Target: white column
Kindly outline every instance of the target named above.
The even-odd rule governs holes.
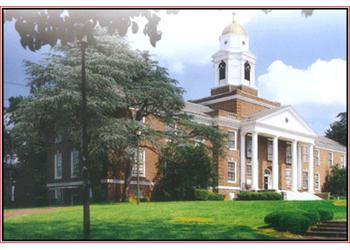
[[[252,189],[254,190],[258,190],[258,136],[257,132],[253,132],[252,135]]]
[[[308,192],[314,193],[314,165],[313,148],[313,144],[309,145],[309,158],[308,175]]]
[[[245,169],[246,171],[245,162],[245,133],[241,132],[240,137],[240,176],[241,186],[241,190],[245,190],[246,178]]]
[[[279,190],[279,172],[278,155],[278,137],[276,136],[274,137],[273,138],[273,148],[272,165],[272,176],[272,188],[276,190]]]
[[[297,169],[297,177],[298,189],[302,189],[302,157],[301,159],[302,153],[302,147],[301,143],[299,143],[298,148],[298,152]]]
[[[295,193],[298,189],[297,176],[298,178],[298,172],[297,161],[298,163],[297,156],[297,141],[295,140],[293,140],[292,145],[292,191],[295,191]]]

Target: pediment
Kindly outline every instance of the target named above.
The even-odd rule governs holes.
[[[312,129],[294,109],[290,106],[286,106],[286,107],[278,109],[274,112],[272,112],[256,119],[256,123],[270,127],[274,127],[289,131],[303,134],[307,134],[313,136],[317,136],[315,132]]]

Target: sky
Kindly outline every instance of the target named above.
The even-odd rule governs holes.
[[[210,95],[210,89],[214,87],[214,74],[211,56],[219,50],[219,37],[224,27],[232,21],[232,11],[236,13],[235,18],[247,31],[250,41],[250,50],[257,56],[256,69],[256,83],[260,97],[280,102],[284,105],[292,105],[304,119],[318,134],[322,134],[336,118],[337,114],[346,110],[346,14],[345,10],[316,10],[312,16],[304,17],[299,10],[274,10],[267,14],[259,10],[181,10],[175,15],[170,15],[163,12],[159,13],[161,20],[158,28],[162,31],[162,38],[157,44],[156,48],[152,47],[141,31],[136,35],[129,32],[126,38],[134,49],[149,50],[154,57],[160,64],[168,69],[171,77],[177,80],[182,88],[186,91],[184,96],[186,100],[200,98]],[[38,61],[49,48],[44,48],[36,53],[25,50],[20,46],[18,35],[15,31],[13,23],[5,23],[4,32],[4,98],[6,107],[8,97],[18,95],[27,95],[28,91],[23,64],[23,60]],[[142,19],[137,19],[141,27],[146,22]]]

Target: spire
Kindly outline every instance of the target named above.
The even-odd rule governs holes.
[[[232,23],[235,23],[235,19],[236,13],[234,12],[232,12]]]

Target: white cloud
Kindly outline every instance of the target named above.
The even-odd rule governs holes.
[[[235,19],[243,26],[252,19],[258,13],[262,12],[258,10],[180,10],[178,14],[170,15],[163,12],[158,13],[161,18],[158,29],[163,33],[162,38],[157,44],[157,48],[153,48],[150,44],[147,37],[145,37],[141,31],[136,34],[128,33],[128,40],[134,49],[148,50],[168,65],[173,65],[175,69],[180,73],[184,70],[178,65],[191,64],[207,64],[211,62],[211,57],[219,48],[219,37],[224,27],[232,21],[232,12],[236,13]],[[145,19],[136,19],[142,29],[145,22]]]
[[[319,59],[306,69],[299,69],[286,64],[279,60],[274,61],[268,68],[267,73],[258,77],[258,85],[262,96],[287,104],[315,103],[328,104],[335,104],[346,105],[346,61],[341,59],[333,59],[329,61],[325,61]]]

